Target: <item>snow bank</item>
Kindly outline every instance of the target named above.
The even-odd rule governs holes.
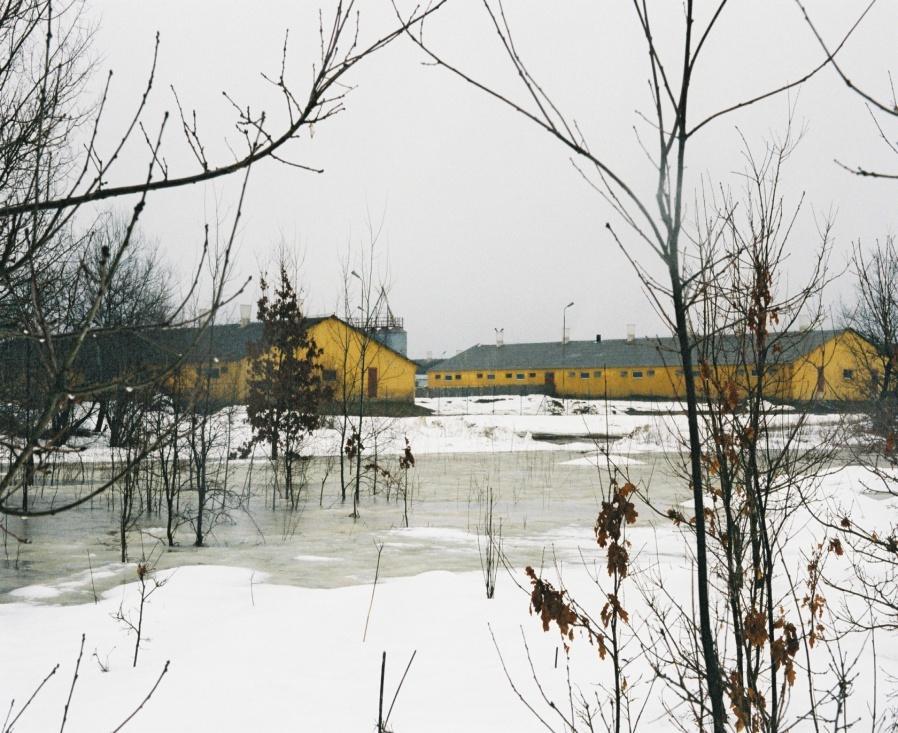
[[[140,703],[168,659],[172,666],[152,699],[128,727],[128,731],[189,730],[242,731],[251,730],[350,731],[374,729],[381,653],[387,651],[386,697],[389,702],[412,651],[418,652],[389,723],[395,731],[535,731],[543,729],[511,691],[490,632],[513,679],[530,701],[538,702],[524,644],[548,696],[567,700],[564,656],[556,630],[543,634],[538,620],[528,614],[527,582],[518,568],[514,577],[523,590],[502,572],[494,600],[485,599],[480,573],[431,572],[378,583],[365,641],[363,636],[373,589],[369,584],[325,590],[271,584],[263,573],[241,568],[188,566],[160,573],[167,583],[151,597],[145,611],[145,640],[136,669],[132,669],[133,639],[112,616],[136,611],[138,597],[135,582],[107,592],[96,605],[45,606],[56,588],[85,581],[83,574],[49,585],[19,589],[12,603],[0,604],[0,645],[6,663],[0,667],[0,704],[25,700],[57,661],[62,665],[16,728],[20,732],[58,729],[82,632],[88,637],[67,726],[69,732],[113,729]],[[693,571],[683,536],[669,526],[637,525],[628,531],[632,556],[645,573],[689,605]],[[605,583],[604,568],[588,526],[571,526],[514,540],[546,549],[544,562],[551,577],[555,550],[582,548],[588,567],[570,562],[560,567],[565,585],[586,608],[599,609],[605,598],[591,576]],[[821,501],[849,505],[864,516],[890,522],[898,515],[898,501],[865,491],[870,475],[862,467],[850,466],[821,480],[814,490]],[[434,526],[390,530],[382,538],[388,543],[442,542],[447,552],[476,552],[476,535],[456,528]],[[640,681],[652,677],[637,654],[629,674],[637,700],[649,699],[639,731],[668,731],[662,708],[676,701],[659,686],[650,692]],[[593,648],[580,638],[572,644],[571,677],[582,691],[610,682],[610,663],[599,661]],[[820,529],[799,512],[792,519],[786,559],[801,578],[807,553],[819,539]],[[872,656],[868,644],[857,670],[851,706],[862,717],[873,699]],[[898,648],[893,637],[877,639],[877,665],[882,675],[898,673]],[[648,617],[639,594],[627,581],[621,600],[634,619]],[[297,556],[298,563],[322,564],[340,557],[339,546],[332,555]],[[845,653],[859,652],[864,640],[858,634],[843,640]],[[805,687],[801,679],[792,692],[792,711],[801,707]],[[813,651],[820,669],[828,664],[825,647]],[[879,710],[885,705],[888,685],[878,685]]]

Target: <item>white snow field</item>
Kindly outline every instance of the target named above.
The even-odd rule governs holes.
[[[166,582],[146,602],[138,664],[132,669],[134,638],[114,616],[120,612],[136,619],[139,597],[134,565],[106,561],[58,575],[22,574],[28,580],[0,595],[0,710],[14,700],[13,717],[55,664],[60,666],[13,728],[16,732],[60,730],[82,634],[87,638],[64,729],[69,732],[113,730],[139,706],[169,660],[170,668],[149,700],[124,731],[375,731],[381,656],[386,651],[385,714],[413,651],[415,656],[389,719],[389,730],[401,732],[545,731],[543,723],[520,701],[505,674],[554,730],[564,730],[536,686],[569,716],[568,677],[574,694],[601,708],[612,669],[582,637],[573,640],[568,664],[556,626],[546,633],[529,609],[529,587],[522,565],[537,564],[556,584],[560,573],[565,588],[596,618],[606,599],[607,573],[593,534],[595,500],[563,492],[546,500],[544,483],[596,480],[607,461],[601,449],[642,475],[663,474],[665,451],[674,444],[670,423],[682,420],[675,405],[618,402],[591,406],[602,414],[550,415],[540,398],[505,398],[497,402],[462,405],[441,399],[439,416],[393,420],[396,450],[407,435],[419,455],[433,455],[437,472],[488,471],[493,461],[526,461],[538,455],[511,483],[531,474],[540,487],[511,500],[507,475],[497,512],[504,518],[511,569],[500,570],[495,598],[487,601],[478,567],[478,537],[470,499],[435,504],[425,497],[411,509],[409,529],[402,526],[395,506],[366,507],[357,526],[342,511],[334,518],[315,507],[304,510],[291,544],[270,539],[255,551],[241,543],[177,551],[155,577]],[[644,510],[628,534],[632,556],[646,586],[653,578],[686,604],[690,603],[692,570],[687,540],[667,522],[651,522]],[[874,703],[880,711],[888,706],[898,672],[897,638],[884,632],[876,638],[876,659],[866,636],[847,636],[841,651],[860,655],[849,711],[863,729]],[[865,469],[849,464],[823,478],[813,490],[818,499],[887,526],[898,520],[897,500],[877,492]],[[637,704],[644,705],[637,731],[671,731],[669,712],[685,720],[687,713],[653,676],[635,643],[629,644],[627,677]],[[792,516],[786,556],[795,578],[804,577],[808,554],[824,534],[806,513]],[[640,634],[648,611],[633,579],[625,581],[621,600]],[[800,670],[788,705],[796,713],[808,706],[807,682]],[[815,415],[813,433],[822,436],[839,418]],[[379,580],[374,587],[375,555],[372,539],[384,545]],[[305,523],[332,521],[319,536]],[[827,651],[818,644],[816,664],[826,669]],[[231,565],[209,565],[216,554]],[[99,587],[97,603],[88,595],[90,587]],[[832,565],[834,577],[849,570]],[[814,729],[802,722],[793,731]]]
[[[416,404],[432,411],[432,415],[401,418],[371,418],[379,439],[378,449],[381,454],[401,454],[408,437],[415,454],[478,453],[555,450],[561,445],[574,449],[587,450],[599,447],[623,455],[633,452],[654,452],[676,450],[681,445],[678,437],[686,427],[685,409],[679,402],[627,400],[561,400],[539,395],[524,396],[429,398],[416,400]],[[801,419],[821,435],[841,422],[842,416],[824,414],[799,416],[789,406],[776,410],[772,428],[784,428]],[[303,454],[317,456],[338,455],[341,449],[340,433],[334,428],[323,427],[304,443]],[[103,435],[74,441],[77,448],[67,458],[74,461],[108,461],[112,451]],[[238,446],[251,437],[244,407],[220,412],[217,417],[223,422],[230,420],[231,446]],[[264,446],[257,446],[256,455],[264,456]]]

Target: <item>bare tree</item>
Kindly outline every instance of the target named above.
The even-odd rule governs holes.
[[[220,408],[220,404],[214,399],[211,381],[212,360],[210,339],[210,354],[200,370],[199,381],[192,386],[190,403],[184,408],[185,426],[185,440],[188,456],[188,472],[185,485],[179,490],[184,499],[181,510],[184,521],[192,527],[195,547],[206,546],[208,537],[216,525],[228,519],[231,512],[241,507],[242,496],[231,488],[231,458],[234,453],[232,439],[235,407]]]
[[[859,243],[854,246],[850,267],[855,283],[856,305],[846,308],[845,321],[867,341],[855,350],[854,357],[860,368],[855,376],[864,399],[857,405],[862,418],[854,425],[852,459],[866,470],[866,476],[860,479],[860,487],[864,492],[885,497],[898,496],[898,249],[892,236],[865,252]],[[846,603],[841,619],[852,629],[883,628],[893,632],[898,629],[898,526],[886,517],[863,515],[856,507],[842,503],[832,504],[818,513],[818,518],[844,550],[851,565],[852,577],[849,581],[837,574],[825,574],[820,567],[821,583],[833,586],[847,596],[864,601],[859,610]]]
[[[153,548],[148,556],[144,555],[136,565],[137,586],[138,598],[136,613],[125,609],[123,601],[116,613],[114,618],[126,627],[130,633],[134,633],[134,650],[132,662],[132,666],[136,668],[142,641],[144,641],[145,619],[146,606],[150,598],[157,590],[165,585],[167,579],[160,579],[156,574],[156,566],[161,550],[157,551],[158,545]]]
[[[147,241],[138,228],[132,233],[129,246],[114,273],[109,274],[106,281],[100,267],[103,251],[113,252],[125,236],[129,221],[108,214],[94,224],[89,233],[85,256],[75,263],[64,277],[72,284],[66,289],[69,300],[65,305],[64,323],[67,330],[78,329],[89,317],[93,328],[108,332],[147,329],[167,323],[175,316],[174,287],[170,273],[160,258],[156,244]],[[102,393],[97,397],[94,430],[99,434],[108,423],[110,446],[121,447],[129,442],[134,425],[133,413],[139,410],[139,401],[147,397],[123,387],[113,393]],[[114,379],[127,369],[127,356],[114,349],[104,349],[96,351],[96,367],[107,379]],[[95,301],[100,305],[91,316]]]
[[[802,0],[795,0],[795,4],[799,7],[812,34],[829,60],[838,77],[853,94],[865,104],[880,138],[887,150],[893,155],[898,156],[898,146],[890,139],[881,122],[882,117],[893,122],[898,118],[898,100],[891,72],[887,72],[888,90],[884,93],[871,91],[870,88],[858,83],[856,78],[849,74],[836,56],[841,44],[833,50],[833,44],[825,39],[815,23]],[[836,160],[837,165],[859,176],[893,180],[898,179],[898,172],[889,172],[871,169],[860,165],[849,165]],[[876,5],[877,0],[871,0],[855,25]]]
[[[376,330],[389,316],[386,284],[376,276],[376,249],[379,233],[372,228],[369,232],[370,245],[354,270],[348,257],[343,264],[343,299],[344,319],[350,328],[340,330],[337,334],[340,359],[337,388],[335,392],[338,426],[342,446],[340,468],[341,500],[345,502],[347,490],[351,490],[353,503],[352,518],[358,518],[363,481],[369,477],[375,494],[379,467],[378,442],[390,428],[389,421],[377,419],[370,408],[377,398],[378,385],[390,376],[379,374],[374,363]],[[358,288],[358,299],[354,296]]]
[[[856,355],[860,363],[867,373],[856,375],[860,379],[868,379],[867,396],[873,403],[885,405],[898,399],[898,248],[893,235],[878,241],[867,252],[858,241],[854,246],[850,262],[850,270],[855,282],[854,294],[856,302],[847,308],[844,317],[845,323],[863,337],[866,342],[874,347],[875,353],[863,351]]]
[[[187,113],[176,94],[171,98],[176,112],[151,125],[147,113],[156,80],[156,48],[140,101],[117,138],[107,139],[102,123],[111,91],[111,74],[98,101],[87,99],[89,33],[82,32],[81,2],[60,6],[47,0],[17,0],[0,7],[0,43],[7,52],[0,61],[0,251],[0,306],[3,313],[0,336],[8,361],[26,362],[25,380],[41,380],[28,406],[27,429],[14,439],[14,457],[0,479],[0,511],[25,515],[55,513],[84,502],[113,485],[116,476],[70,503],[38,508],[29,507],[27,492],[36,453],[58,444],[62,436],[52,425],[74,403],[113,397],[123,387],[136,391],[161,385],[188,357],[190,349],[171,355],[160,369],[147,368],[153,360],[143,358],[113,376],[91,367],[84,346],[105,339],[106,351],[150,341],[147,328],[104,328],[96,323],[112,286],[132,250],[140,219],[154,192],[209,181],[240,172],[243,181],[227,246],[218,250],[214,277],[204,287],[212,293],[209,309],[189,316],[185,307],[199,287],[208,257],[208,236],[202,237],[200,262],[182,297],[156,328],[188,324],[197,326],[197,343],[219,309],[235,294],[226,290],[229,257],[241,211],[249,171],[259,160],[274,159],[311,171],[292,159],[292,150],[308,128],[341,113],[346,95],[346,75],[360,62],[388,45],[408,28],[405,22],[363,46],[360,41],[356,2],[338,2],[328,21],[321,17],[320,52],[306,91],[295,89],[287,82],[288,48],[285,42],[279,72],[265,77],[286,110],[281,124],[257,109],[229,98],[240,140],[232,160],[209,160],[194,114]],[[95,230],[80,214],[85,204],[129,196],[130,209],[109,241],[97,241]],[[78,272],[82,282],[93,280],[92,294],[73,323],[61,317],[59,304],[66,301],[69,272]],[[173,115],[194,160],[190,167],[177,171],[166,162],[167,131]],[[122,174],[121,151],[141,139],[145,144],[145,172],[128,176],[120,186],[107,183]],[[408,20],[417,23],[443,5],[439,2]],[[76,131],[84,138],[84,146],[72,145]]]
[[[573,158],[576,168],[614,210],[627,229],[628,235],[623,239],[609,222],[605,227],[639,275],[650,279],[638,251],[639,246],[656,255],[665,272],[665,285],[651,295],[667,321],[678,344],[677,359],[682,371],[688,426],[689,481],[693,502],[695,567],[701,668],[696,675],[707,695],[709,717],[715,733],[723,732],[727,716],[724,698],[725,680],[719,662],[711,613],[708,537],[706,522],[706,477],[702,463],[702,436],[698,411],[700,399],[693,341],[689,326],[690,311],[694,304],[694,282],[685,270],[689,241],[684,229],[688,217],[686,172],[693,142],[711,125],[741,110],[796,88],[826,67],[855,27],[819,63],[805,73],[755,96],[726,103],[715,111],[695,118],[691,104],[710,39],[718,35],[721,19],[727,15],[727,0],[716,3],[709,13],[700,15],[695,1],[689,0],[683,5],[681,23],[677,29],[665,26],[665,44],[661,43],[652,9],[645,3],[633,2],[633,13],[644,38],[651,112],[645,117],[654,140],[654,152],[650,154],[657,175],[653,198],[640,195],[631,174],[611,163],[610,149],[590,145],[579,125],[558,106],[519,53],[504,5],[499,1],[482,3],[486,18],[522,89],[522,101],[488,84],[435,50],[420,28],[408,33],[429,61],[524,117],[557,141]]]
[[[714,623],[724,634],[718,645],[721,669],[730,670],[724,684],[738,728],[773,731],[787,727],[786,707],[799,670],[794,656],[822,637],[812,631],[798,636],[803,606],[795,599],[790,610],[782,600],[794,586],[783,550],[792,538],[791,518],[803,505],[809,489],[832,461],[834,436],[812,436],[802,409],[784,412],[774,403],[791,399],[792,380],[784,361],[813,343],[813,328],[821,320],[820,293],[828,281],[826,266],[830,240],[829,227],[824,225],[813,271],[803,287],[787,291],[783,266],[801,204],[789,211],[782,200],[782,170],[794,144],[788,133],[781,142],[769,145],[760,158],[747,151],[746,192],[739,205],[729,196],[710,206],[699,228],[700,247],[694,276],[696,298],[692,325],[703,407],[700,415],[703,439],[701,458],[710,500],[706,509],[709,555],[713,577],[722,579],[715,596],[725,602],[711,607]],[[695,522],[671,509],[671,520],[691,535]],[[687,659],[690,641],[675,649]],[[820,711],[813,706],[807,713],[816,720]],[[685,464],[680,471],[687,480],[691,474]],[[692,614],[682,605],[676,613]],[[667,661],[676,663],[676,651]],[[686,663],[694,669],[698,659]],[[821,375],[826,363],[817,366]]]
[[[502,560],[502,520],[495,517],[495,509],[497,501],[496,491],[489,485],[485,492],[480,492],[481,520],[477,527],[478,533],[478,548],[487,599],[492,599],[495,592],[499,566]]]

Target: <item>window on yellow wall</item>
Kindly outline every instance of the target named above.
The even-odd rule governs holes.
[[[507,379],[511,379],[513,375],[511,374],[513,373],[505,373],[505,378]]]
[[[492,374],[487,374],[487,380],[495,380],[495,374],[494,374],[490,373]]]
[[[484,375],[482,374],[484,373],[477,373],[476,376],[477,379],[482,379]]]
[[[623,370],[619,372],[620,376],[621,377],[625,378],[628,377],[628,371],[624,370]]]
[[[602,371],[600,370],[596,370],[598,371],[594,371],[593,374],[594,378],[601,378],[602,376]]]
[[[525,378],[525,374],[523,373],[517,373],[516,375],[516,379],[521,380],[522,380]]]
[[[534,372],[529,372],[528,375],[529,378],[534,378],[536,377],[536,373]]]
[[[574,371],[568,371],[568,376],[570,377],[574,377],[576,376],[576,372]]]
[[[461,374],[455,374],[454,377],[455,380],[461,380]]]
[[[435,374],[434,377],[435,380],[441,380],[441,375],[439,374]]]
[[[643,372],[641,371],[633,371],[632,375],[634,379],[635,378],[642,378],[643,376]]]
[[[336,370],[330,369],[324,369],[323,372],[323,377],[324,381],[336,381],[337,375]]]
[[[843,380],[848,381],[854,381],[854,369],[843,369]]]
[[[589,376],[589,372],[581,372],[580,374],[580,378],[583,379],[589,379],[590,375]]]
[[[655,376],[655,370],[647,370],[646,374],[648,377],[652,377]]]

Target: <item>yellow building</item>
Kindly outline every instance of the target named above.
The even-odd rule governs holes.
[[[324,381],[332,386],[335,400],[356,399],[361,391],[365,400],[414,401],[416,364],[402,354],[378,340],[376,331],[371,335],[335,316],[307,318],[309,335],[322,352],[318,359]],[[171,357],[180,357],[180,351],[189,353],[186,363],[179,371],[181,383],[192,387],[201,379],[208,379],[211,398],[217,402],[240,403],[246,399],[251,371],[250,344],[261,341],[263,324],[256,322],[243,324],[228,324],[209,327],[202,333],[195,329],[168,329],[156,345]]]
[[[597,398],[681,398],[685,391],[677,344],[673,338],[658,338],[603,340],[598,336],[595,341],[579,341],[475,346],[428,369],[428,388],[446,393],[455,392],[489,394],[542,392],[564,397]],[[873,348],[852,330],[771,333],[766,393],[771,397],[787,400],[845,400],[862,399],[876,376],[861,365],[871,362],[860,355],[872,353]],[[731,380],[743,389],[756,379],[757,370],[735,336],[723,336],[696,345],[694,355],[696,375],[703,359],[712,364],[718,381]]]

